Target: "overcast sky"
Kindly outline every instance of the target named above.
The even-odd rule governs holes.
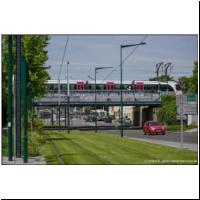
[[[138,47],[134,52],[123,64],[123,80],[147,80],[151,77],[155,77],[155,67],[157,63],[162,62],[166,63],[171,61],[172,65],[170,76],[177,78],[181,76],[191,76],[193,68],[193,63],[197,58],[197,46],[198,44],[196,35],[148,35],[145,40],[146,44]],[[61,71],[60,79],[66,79],[66,69],[68,59],[69,61],[69,67],[70,79],[79,80],[88,80],[88,75],[94,77],[94,67],[103,67],[112,66],[114,70],[120,63],[120,45],[125,44],[132,44],[139,43],[144,39],[146,35],[70,35],[68,43],[65,57]],[[59,69],[61,65],[64,50],[67,39],[67,35],[55,35],[51,37],[47,49],[49,58],[45,65],[47,66],[51,65],[49,72],[51,79],[58,79],[59,75]],[[111,69],[102,71],[97,74],[97,80],[104,80],[111,71]],[[109,76],[108,80],[119,80],[120,75],[119,68]],[[129,48],[123,49],[123,59],[135,48],[133,47]]]

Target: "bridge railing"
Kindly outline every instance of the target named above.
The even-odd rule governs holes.
[[[156,101],[160,101],[160,94],[156,93],[123,93],[123,101],[126,102],[144,101],[147,102]],[[94,102],[95,100],[95,93],[91,94],[77,93],[78,92],[70,94],[70,101],[73,102]],[[119,102],[120,100],[120,94],[118,93],[98,93],[97,92],[96,97],[97,102]],[[44,98],[40,99],[40,101],[49,102],[49,101],[54,102],[66,102],[67,100],[67,96],[64,94],[59,95],[57,94],[51,95],[53,94],[47,94]]]

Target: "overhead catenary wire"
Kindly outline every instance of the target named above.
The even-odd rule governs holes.
[[[60,91],[60,78],[61,72],[65,57],[67,48],[68,46],[69,39],[69,35],[67,35],[66,38],[66,40],[63,54],[60,67],[59,70],[58,77],[57,81],[58,80],[59,85],[58,86]],[[54,88],[53,93],[55,93],[56,89],[55,90]]]
[[[134,53],[139,46],[138,44],[136,47],[135,45],[135,48],[122,60],[122,64]],[[108,79],[116,70],[119,70],[117,69],[121,66],[119,65],[117,66],[112,70],[111,71],[103,80],[104,81]],[[149,35],[146,35],[141,41],[140,43],[144,42]]]
[[[62,59],[61,64],[59,69],[58,80],[60,80],[60,77],[61,71],[65,57],[66,52],[69,40],[69,35],[67,35],[66,40],[65,46]]]

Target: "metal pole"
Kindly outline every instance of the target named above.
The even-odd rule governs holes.
[[[58,107],[58,116],[59,128],[59,132],[60,130],[60,104]]]
[[[59,100],[58,107],[58,118],[59,132],[60,130],[60,100],[61,96],[60,85],[60,79],[57,81],[59,81],[58,86],[58,99],[59,97],[58,102]]]
[[[96,106],[97,101],[96,90],[96,75],[97,71],[95,67],[95,131],[97,134],[97,104]]]
[[[165,76],[167,84],[167,95],[168,93],[168,84],[167,73],[170,66],[171,69],[171,63],[166,63],[164,67],[165,67]]]
[[[65,122],[65,128],[67,128],[67,118],[66,107],[65,105],[64,110]]]
[[[27,66],[24,60],[22,60],[22,80],[23,86],[22,93],[23,91],[22,95],[24,100],[23,104],[24,102],[24,163],[27,163],[28,161],[28,135],[27,131],[28,119],[28,110],[27,93]]]
[[[70,92],[69,77],[69,62],[68,60],[67,67],[67,101],[68,105],[67,108],[67,112],[68,118],[67,116],[68,120],[68,135],[70,132]]]
[[[21,37],[22,36],[18,35],[16,37],[16,105],[16,128],[16,157],[19,158],[21,157]]]
[[[163,62],[156,64],[156,71],[157,77],[157,81],[159,81],[158,88],[158,93],[160,93],[160,80],[158,80],[159,78],[159,71],[161,66],[163,66]]]
[[[123,100],[122,85],[123,87],[122,82],[123,77],[122,64],[122,46],[120,46],[120,98],[121,96],[120,101],[120,109],[121,107],[120,112],[121,113],[120,115],[121,127],[120,125],[121,131],[121,137],[123,137]]]
[[[12,81],[13,87],[13,92],[12,90],[13,96],[13,100],[14,98],[13,105],[13,116],[15,116],[16,116],[16,111],[15,106],[16,108],[15,102],[16,104],[15,99],[15,76],[13,73],[13,81],[12,79],[13,83]],[[13,147],[14,145],[13,150],[13,155],[16,155],[16,140],[15,142],[16,136],[16,130],[17,129],[13,128]],[[13,120],[13,127],[17,126],[16,125],[16,118],[14,117]]]
[[[11,161],[12,161],[13,153],[13,135],[12,131],[13,123],[13,117],[12,96],[12,79],[13,61],[12,47],[13,45],[12,41],[12,37],[13,36],[9,35],[8,46],[8,155],[8,160]]]
[[[181,107],[180,105],[181,113],[181,149],[183,149],[183,95],[180,95],[180,101]]]

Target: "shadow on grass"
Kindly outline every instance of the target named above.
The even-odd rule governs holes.
[[[62,140],[63,142],[63,140],[67,141],[71,141],[73,139],[69,138],[59,137],[61,138],[47,138],[44,140],[49,141],[53,141],[51,140],[57,141]]]

